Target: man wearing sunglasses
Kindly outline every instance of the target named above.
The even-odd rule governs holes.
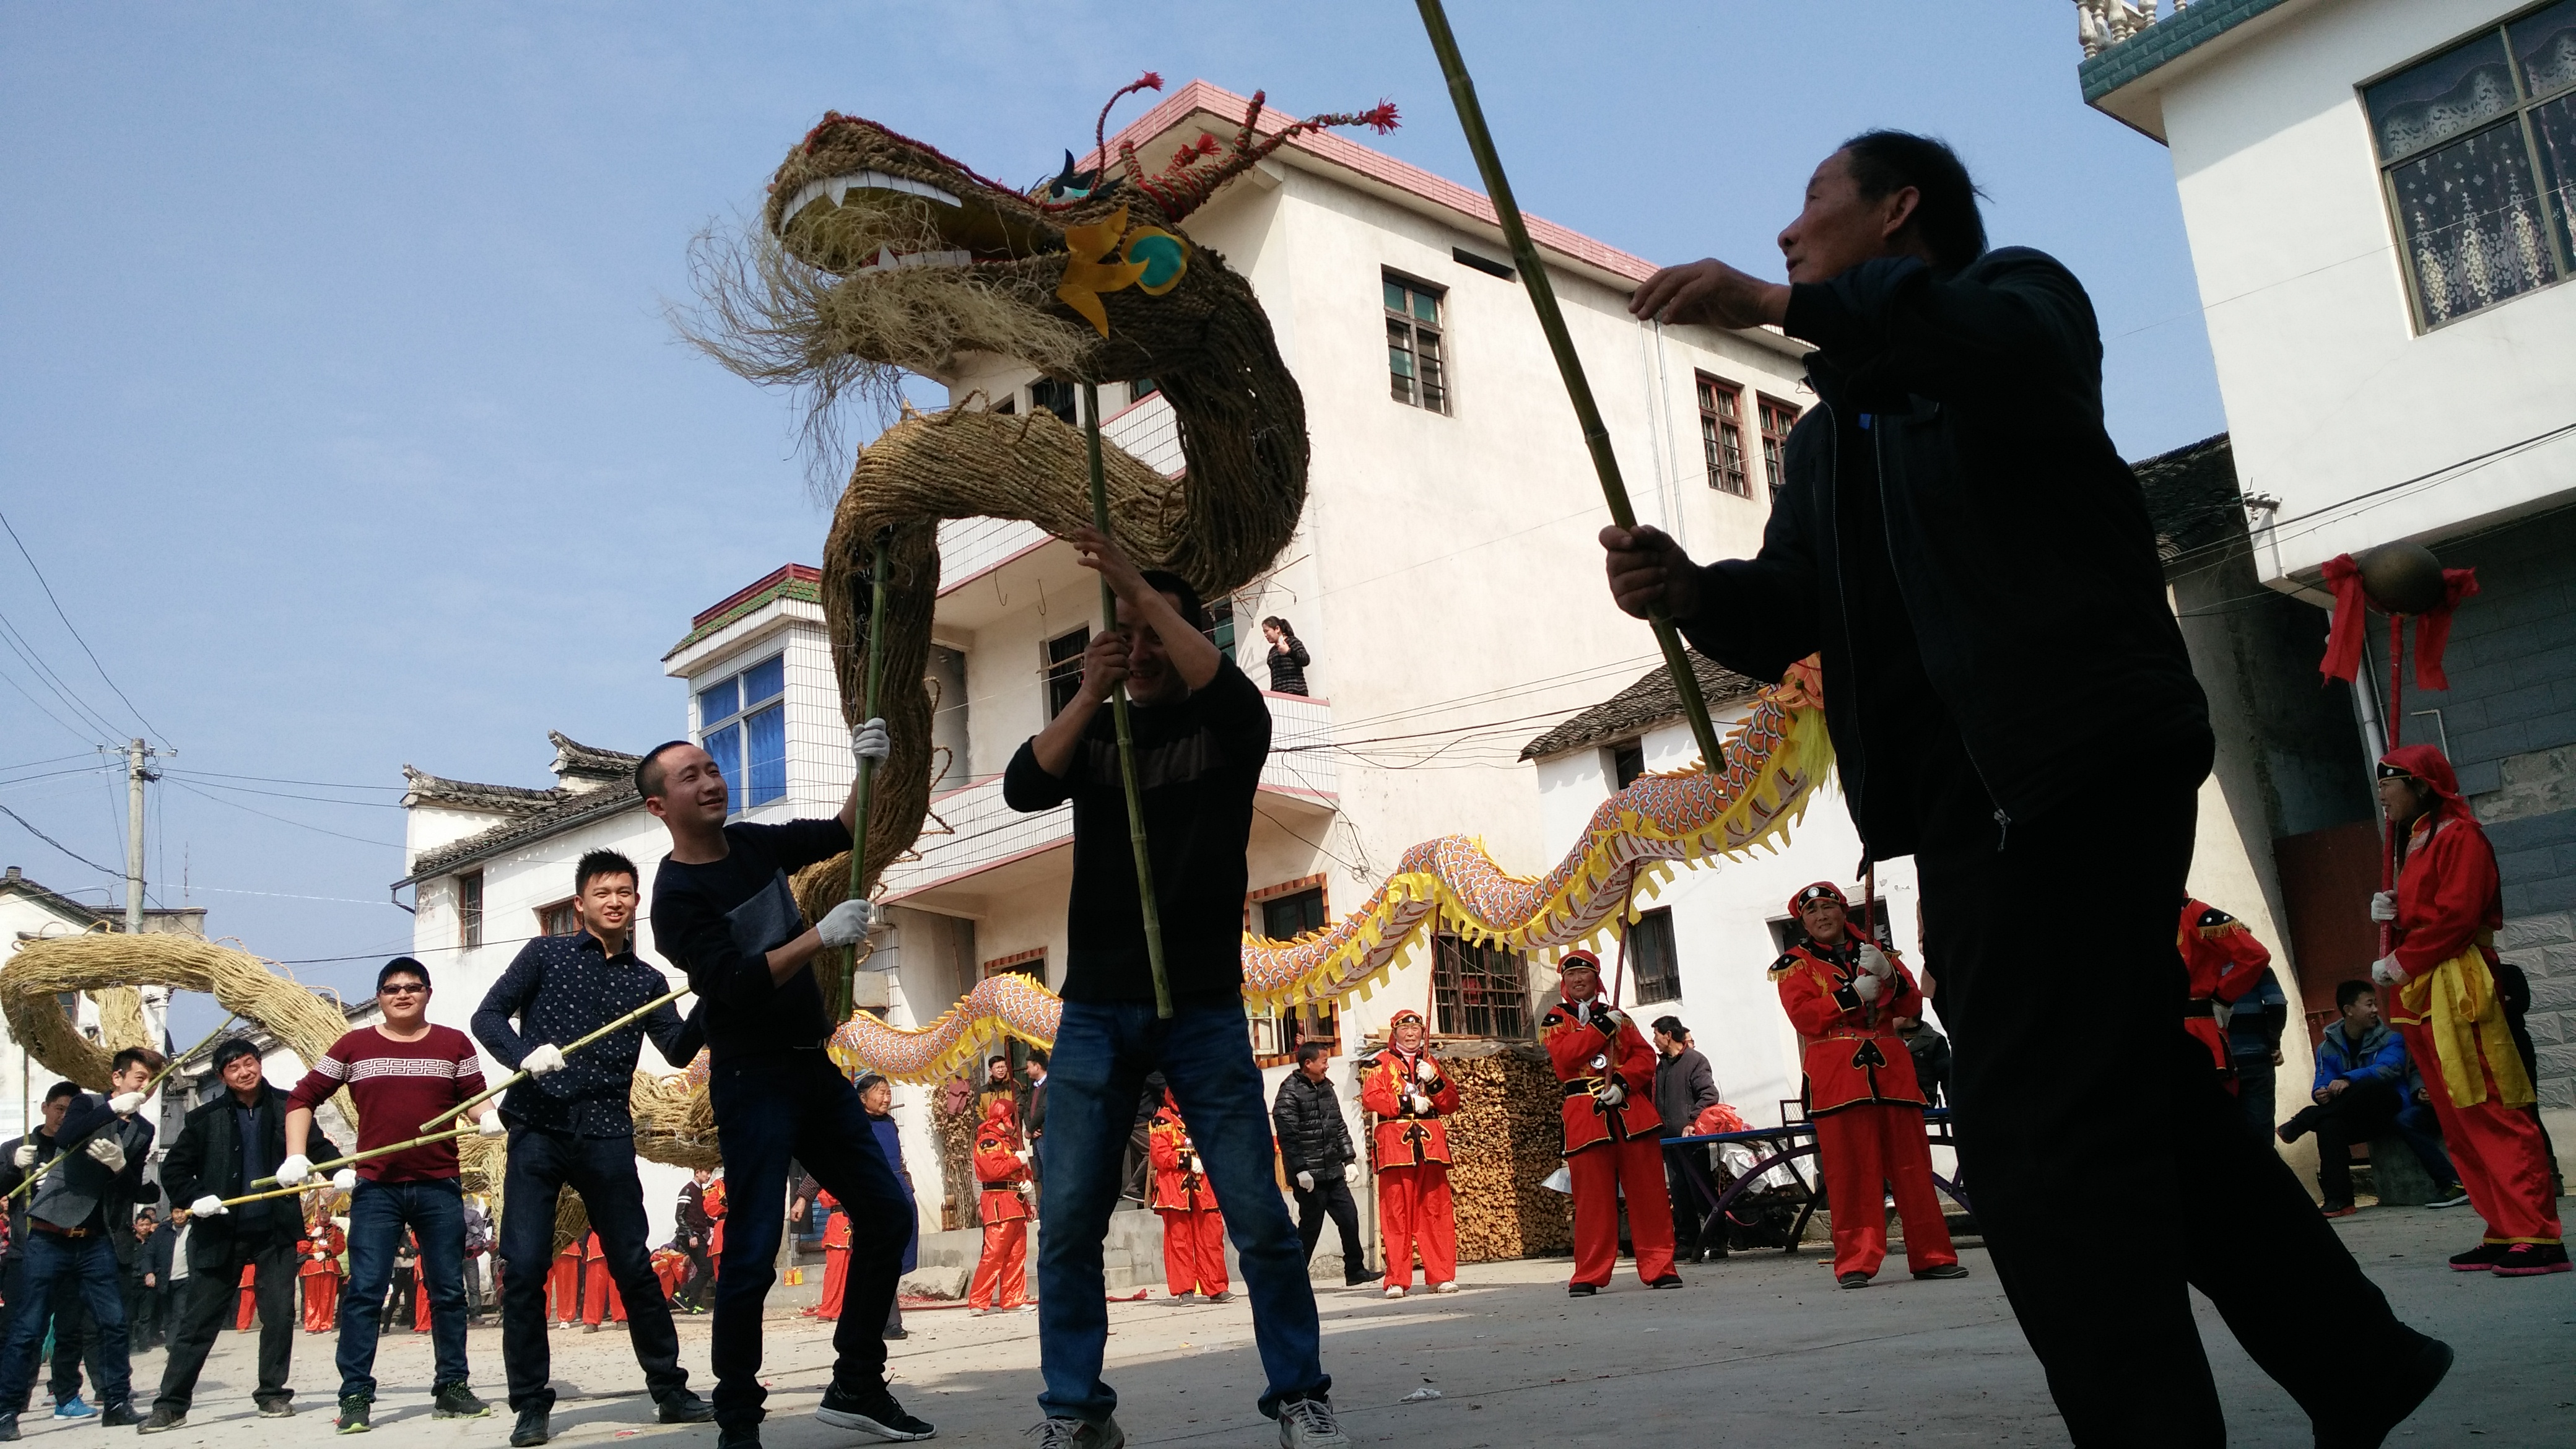
[[[451,1138],[374,1157],[329,1179],[351,1195],[348,1291],[340,1321],[337,1362],[340,1373],[338,1433],[366,1432],[376,1385],[372,1372],[382,1311],[395,1255],[407,1227],[418,1241],[421,1282],[431,1304],[435,1418],[480,1417],[490,1410],[468,1387],[465,1296],[463,1283],[464,1217],[458,1152]],[[342,1035],[289,1095],[284,1131],[287,1155],[274,1174],[282,1187],[320,1180],[306,1154],[316,1108],[345,1086],[358,1109],[358,1154],[408,1141],[485,1089],[477,1048],[461,1030],[429,1023],[430,972],[412,957],[397,957],[380,969],[377,993],[383,1021]],[[492,1102],[475,1109],[480,1134],[500,1137],[506,1129]]]

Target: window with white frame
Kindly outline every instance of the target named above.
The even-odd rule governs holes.
[[[2576,232],[2571,232],[2571,209],[2576,209],[2576,0],[2556,0],[2495,23],[2432,56],[2361,88],[2417,322],[2427,329],[2561,280],[2576,266]]]
[[[785,797],[786,783],[783,655],[766,659],[697,692],[700,742],[731,787],[732,812],[738,813]]]
[[[461,873],[456,878],[458,917],[458,945],[464,949],[478,948],[483,942],[484,926],[484,874],[480,869]]]

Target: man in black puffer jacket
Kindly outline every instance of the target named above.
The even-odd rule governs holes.
[[[1274,1100],[1273,1119],[1283,1169],[1290,1178],[1299,1210],[1299,1233],[1310,1262],[1328,1214],[1339,1230],[1346,1287],[1375,1282],[1377,1275],[1367,1269],[1356,1206],[1346,1184],[1346,1168],[1356,1158],[1338,1096],[1329,1080],[1330,1054],[1324,1042],[1308,1041],[1297,1047],[1297,1069],[1284,1079]]]
[[[1767,283],[1713,260],[1658,272],[1632,300],[1636,316],[1737,328],[1771,325],[1817,345],[1807,364],[1820,403],[1796,424],[1759,555],[1700,567],[1654,528],[1603,530],[1612,595],[1631,614],[1664,611],[1709,658],[1763,680],[1816,653],[1846,802],[1873,859],[1915,855],[1942,1019],[1952,1030],[1957,1131],[1994,1263],[2076,1444],[2221,1445],[2226,1429],[2185,1288],[2208,1293],[2244,1346],[2313,1416],[2319,1445],[2376,1444],[2428,1394],[2451,1362],[2447,1347],[2401,1326],[2274,1152],[2253,1139],[2181,1022],[2189,993],[2172,931],[2215,740],[2168,602],[2140,490],[2103,428],[2100,333],[2083,287],[2053,258],[2022,248],[1987,252],[1973,184],[1946,145],[1898,132],[1872,132],[1849,141],[1814,172],[1801,214],[1780,236],[1791,285]],[[2083,970],[2028,943],[2028,911],[2083,900]],[[2097,1036],[2103,1021],[2172,1024],[2122,1055],[2042,1049]],[[2350,1362],[2374,1363],[2380,1391],[2357,1400],[2346,1391]],[[2231,1245],[2265,1243],[2253,1264]],[[2123,1152],[2099,1152],[2106,1125]]]

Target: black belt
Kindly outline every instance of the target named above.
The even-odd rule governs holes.
[[[27,1222],[32,1230],[52,1236],[69,1239],[80,1239],[98,1235],[103,1230],[86,1228],[64,1228],[43,1220],[30,1217]]]
[[[2216,1014],[2214,1001],[2207,998],[2197,998],[2188,1000],[2183,1004],[2182,1015],[2185,1019],[2214,1018]]]
[[[982,1190],[989,1191],[1014,1191],[1019,1184],[1015,1181],[992,1182],[988,1181],[978,1183]]]
[[[1605,1078],[1589,1078],[1561,1082],[1562,1096],[1569,1099],[1593,1094]]]

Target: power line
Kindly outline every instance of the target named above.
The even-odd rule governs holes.
[[[277,798],[283,798],[366,808],[404,809],[399,803],[391,802],[350,800],[280,791],[261,790],[246,786],[222,784],[209,780],[203,782],[207,788]],[[175,780],[171,783],[186,783]]]
[[[4,612],[0,612],[0,640],[35,672],[38,681],[54,693],[88,728],[73,731],[88,737],[92,731],[112,737],[125,733],[76,694],[41,658]]]
[[[399,847],[393,842],[356,836],[315,826],[254,808],[241,803],[208,793],[183,780],[171,780],[167,782],[213,802],[294,827],[355,842],[390,849]]]
[[[42,572],[3,514],[0,514],[0,529],[5,529],[36,577],[65,627],[89,658],[100,677],[143,725],[148,733],[160,737],[165,745],[168,738],[145,718],[109,675],[63,609]]]
[[[121,876],[122,872],[112,870],[77,853],[37,827],[4,804],[0,804],[0,814],[5,814],[37,838],[67,856],[104,874]]]
[[[249,780],[260,783],[287,784],[321,788],[408,791],[409,785],[359,784],[340,782],[326,782],[274,777],[262,777],[218,772],[172,769],[164,773],[199,779]]]
[[[88,767],[46,772],[0,780],[0,788],[52,778],[95,773],[114,767],[114,762],[102,762]]]

